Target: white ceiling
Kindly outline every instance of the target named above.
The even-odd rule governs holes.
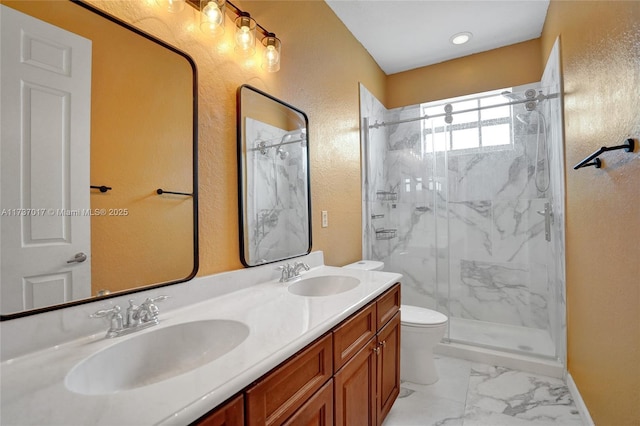
[[[541,35],[549,0],[341,0],[325,0],[339,18],[371,55],[386,74],[392,74],[433,64],[537,38]],[[450,42],[450,37],[459,32],[470,32],[474,35],[469,42],[463,45],[455,45]]]

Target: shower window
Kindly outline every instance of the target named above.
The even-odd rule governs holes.
[[[426,152],[457,151],[482,150],[487,148],[498,149],[512,148],[512,108],[508,105],[503,105],[507,102],[500,93],[511,88],[507,88],[475,95],[473,99],[462,97],[448,99],[427,103],[421,105],[422,114],[433,118],[423,121],[422,133]],[[453,107],[452,124],[446,124],[444,113],[444,107],[449,104]],[[455,111],[468,111],[457,113]]]

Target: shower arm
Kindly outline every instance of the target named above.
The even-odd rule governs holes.
[[[522,104],[530,102],[539,102],[543,100],[557,97],[557,94],[551,94],[549,95],[539,95],[533,99],[524,99],[511,102],[468,109],[433,115],[425,115],[414,118],[407,119],[390,122],[379,122],[376,120],[374,124],[368,126],[371,128],[376,128],[392,125],[424,120],[432,118],[436,118],[450,116],[454,114],[466,113],[475,111],[479,111],[492,108]]]

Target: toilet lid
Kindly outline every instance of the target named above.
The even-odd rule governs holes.
[[[419,326],[439,325],[447,322],[447,316],[439,312],[425,308],[408,305],[401,305],[401,323],[408,325]]]

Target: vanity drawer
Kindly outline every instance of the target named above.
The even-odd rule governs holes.
[[[212,412],[192,424],[192,426],[244,426],[244,404],[243,395],[240,394]]]
[[[289,419],[285,422],[283,426],[294,426],[298,425],[315,426],[329,426],[333,425],[334,410],[333,409],[333,379],[331,379]]]
[[[377,300],[377,323],[376,330],[380,330],[400,309],[401,299],[400,288],[400,284],[396,283],[393,287],[380,296]]]
[[[334,339],[334,362],[334,371],[337,371],[354,355],[375,335],[377,330],[376,321],[376,302],[371,304],[345,321],[336,328],[333,333]]]
[[[296,355],[248,389],[245,394],[246,400],[246,425],[280,425],[308,400],[318,389],[332,377],[332,335],[328,334]]]

